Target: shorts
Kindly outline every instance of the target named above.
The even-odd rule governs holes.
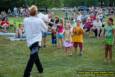
[[[83,43],[79,42],[74,42],[73,45],[76,49],[78,46],[78,44],[80,48],[83,48]]]
[[[64,38],[64,35],[59,33],[58,35],[57,33],[57,37],[60,39]]]
[[[47,36],[47,32],[43,32],[42,35],[43,38],[46,38]]]
[[[52,44],[57,44],[57,39],[52,39]]]

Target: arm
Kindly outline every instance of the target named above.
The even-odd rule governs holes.
[[[115,45],[115,29],[113,29],[113,31],[114,43]]]
[[[62,20],[63,24],[62,24],[64,28],[64,20],[65,22],[64,17],[63,15]]]
[[[48,27],[41,19],[41,28],[42,32],[47,32],[48,28]]]
[[[114,38],[115,36],[115,29],[113,29],[113,32],[112,30],[113,33]]]
[[[101,37],[104,38],[105,36],[105,30],[106,29],[102,28]]]

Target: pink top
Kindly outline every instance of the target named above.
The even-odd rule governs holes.
[[[58,33],[63,33],[64,29],[61,23],[58,27]]]

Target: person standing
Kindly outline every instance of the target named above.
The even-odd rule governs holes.
[[[112,49],[114,42],[115,29],[113,27],[114,23],[113,25],[114,20],[112,18],[108,18],[108,22],[107,20],[108,25],[104,27],[103,33],[105,38],[105,62],[107,63],[111,63],[112,61]]]
[[[72,27],[70,22],[71,21],[67,20],[65,28],[64,36],[64,40],[63,44],[65,51],[65,55],[72,55],[72,50],[71,52],[73,45],[71,35],[71,31]]]
[[[49,21],[51,17],[51,14],[49,13],[45,15],[46,14],[39,13],[38,12],[37,17],[41,19],[46,23],[44,24],[48,25],[50,21]],[[42,43],[43,47],[47,47],[46,40],[47,42],[47,32],[43,32],[42,35],[43,39]]]
[[[78,45],[79,46],[80,52],[80,54],[78,55],[82,56],[83,54],[83,42],[84,36],[83,38],[84,34],[84,30],[81,28],[80,24],[82,23],[79,21],[77,21],[77,25],[74,29],[73,27],[72,34],[72,38],[73,46],[75,50],[76,53],[77,49]]]
[[[42,39],[42,32],[46,32],[48,28],[45,23],[41,19],[37,17],[37,10],[38,12],[37,6],[33,5],[29,8],[30,16],[30,17],[25,18],[24,21],[24,28],[27,41],[27,44],[31,52],[30,54],[30,58],[29,59],[25,70],[24,73],[23,77],[30,77],[30,75],[32,68],[34,64],[34,62],[36,66],[38,71],[40,72],[38,73],[43,73],[43,67],[40,61],[38,53],[39,51]]]

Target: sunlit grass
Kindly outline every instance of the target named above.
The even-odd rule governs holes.
[[[98,40],[93,38],[85,38],[84,48],[84,52],[83,56],[78,56],[79,50],[78,53],[74,54],[71,56],[66,56],[64,55],[64,51],[63,49],[59,49],[51,47],[50,42],[49,43],[48,41],[49,45],[47,48],[43,48],[41,49],[39,54],[42,62],[43,63],[44,71],[44,77],[76,77],[78,75],[77,72],[78,71],[86,71],[90,70],[95,71],[115,71],[115,51],[115,46],[113,49],[113,62],[110,64],[104,64],[104,46],[102,40]],[[22,77],[24,69],[25,69],[26,64],[29,57],[29,52],[30,52],[26,45],[27,44],[23,41],[18,41],[12,42],[3,37],[0,37],[0,72],[0,76],[3,77]],[[37,68],[34,68],[32,73],[33,77],[37,77],[38,73],[36,69]],[[80,77],[82,77],[81,75]]]

